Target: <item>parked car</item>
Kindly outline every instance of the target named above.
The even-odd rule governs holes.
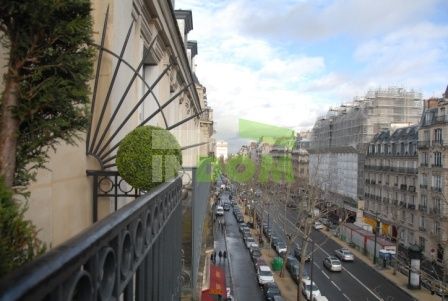
[[[315,221],[313,227],[315,230],[319,230],[324,229],[324,225],[320,222],[319,221]]]
[[[280,294],[281,296],[280,291],[276,283],[274,282],[268,282],[263,285],[263,290],[265,298],[270,301],[274,300],[274,296],[279,296]]]
[[[311,300],[311,297],[321,296],[321,293],[316,284],[313,280],[312,284],[310,279],[302,279],[302,284],[301,282],[302,288],[302,292],[305,297],[307,300]]]
[[[258,268],[261,266],[266,265],[266,266],[268,265],[263,258],[259,257],[261,258],[258,258],[255,264],[255,267],[258,272]]]
[[[331,223],[329,219],[325,218],[320,218],[319,220],[323,225],[328,227],[329,225],[330,227],[330,223]]]
[[[294,281],[298,284],[299,278],[300,268],[300,264],[298,260],[294,257],[292,256],[288,256],[286,264],[286,267],[291,276]],[[302,278],[305,279],[309,278],[309,277],[308,273],[304,270],[302,274]]]
[[[222,206],[218,205],[216,208],[215,214],[218,216],[223,216],[224,214],[224,210]]]
[[[277,295],[275,296],[274,296],[272,300],[275,301],[285,301],[282,296],[278,295]]]
[[[324,296],[313,296],[312,301],[328,301],[328,298]]]
[[[278,243],[279,239],[278,237],[273,235],[271,238],[271,245],[274,249],[277,243]]]
[[[252,243],[251,244],[249,247],[249,251],[252,252],[252,249],[259,248],[259,245],[257,241],[256,241]],[[255,241],[255,238],[254,239]]]
[[[323,265],[329,270],[334,272],[339,271],[339,272],[342,271],[342,265],[340,260],[333,256],[327,256],[323,261]]]
[[[263,229],[264,236],[265,235],[268,239],[272,234],[272,229],[269,227],[267,227]]]
[[[257,270],[258,282],[262,285],[266,283],[273,282],[274,282],[274,280],[272,272],[269,266],[265,265],[260,265]]]
[[[231,206],[230,203],[227,202],[223,204],[223,208],[225,211],[229,211]]]
[[[262,256],[262,254],[259,248],[252,248],[251,251],[251,257],[253,262],[256,263],[258,259]]]
[[[279,240],[277,243],[276,245],[275,243],[275,248],[276,252],[280,255],[287,252],[287,247],[285,243],[283,241]]]
[[[249,238],[248,236],[245,240],[246,247],[249,249],[250,248],[252,244],[256,243],[255,239],[254,238],[249,236]]]
[[[296,245],[294,249],[294,255],[300,262],[301,260],[301,253],[302,251],[300,246],[298,245]],[[309,253],[305,256],[305,262],[306,262],[310,261],[311,257]]]
[[[343,248],[339,249],[334,251],[336,256],[337,257],[342,261],[354,261],[354,257],[353,253],[350,250]]]

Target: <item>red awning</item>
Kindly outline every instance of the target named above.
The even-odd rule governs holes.
[[[222,297],[226,297],[226,287],[225,272],[223,268],[214,265],[210,265],[210,280],[209,287],[208,289],[203,291],[202,294],[202,299],[200,299],[204,301],[213,300],[215,299],[208,296],[215,295],[221,295]]]

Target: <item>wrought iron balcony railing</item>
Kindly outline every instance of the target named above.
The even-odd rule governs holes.
[[[151,300],[179,300],[181,285],[181,255],[182,225],[181,196],[182,182],[180,176],[173,181],[163,184],[151,192],[136,199],[93,225],[80,234],[34,261],[2,279],[0,283],[0,301],[27,300],[31,301],[50,300],[136,300],[140,301]]]
[[[418,148],[421,149],[429,148],[430,144],[430,141],[428,140],[424,141],[418,141]]]

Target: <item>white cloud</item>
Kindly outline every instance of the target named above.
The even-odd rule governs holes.
[[[373,1],[363,0],[344,0],[322,1],[317,0],[286,3],[282,6],[278,2],[268,1],[263,1],[253,8],[247,17],[248,21],[244,27],[246,31],[263,36],[267,35],[286,38],[297,38],[311,40],[330,37],[335,35],[346,34],[361,37],[368,35],[386,32],[400,26],[421,20],[434,9],[435,4],[441,0],[421,0],[417,1],[401,0],[377,0]]]
[[[378,0],[374,1],[346,0],[323,1],[269,0],[260,1],[238,0],[228,1],[176,0],[176,7],[193,11],[194,29],[188,38],[198,40],[197,76],[207,89],[209,104],[213,107],[218,139],[228,139],[233,149],[238,149],[243,140],[238,137],[238,119],[242,118],[297,129],[311,128],[317,117],[324,114],[330,105],[334,106],[350,100],[357,95],[363,95],[367,89],[380,86],[397,85],[432,92],[430,87],[439,86],[443,88],[448,78],[447,54],[448,26],[428,22],[427,17],[440,0]],[[325,51],[305,50],[317,39],[334,38],[342,35],[350,37],[355,44],[349,57],[338,57],[354,67],[344,69],[337,66],[330,71],[328,61],[324,55],[332,49],[330,44]],[[271,42],[280,37],[287,41],[301,41],[305,46],[293,51]]]

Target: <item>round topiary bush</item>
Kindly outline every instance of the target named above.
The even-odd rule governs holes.
[[[131,185],[136,188],[148,191],[162,183],[176,176],[182,164],[182,158],[180,146],[175,137],[168,130],[153,126],[145,126],[137,128],[128,134],[121,142],[117,153],[116,164],[119,172],[122,178]]]

